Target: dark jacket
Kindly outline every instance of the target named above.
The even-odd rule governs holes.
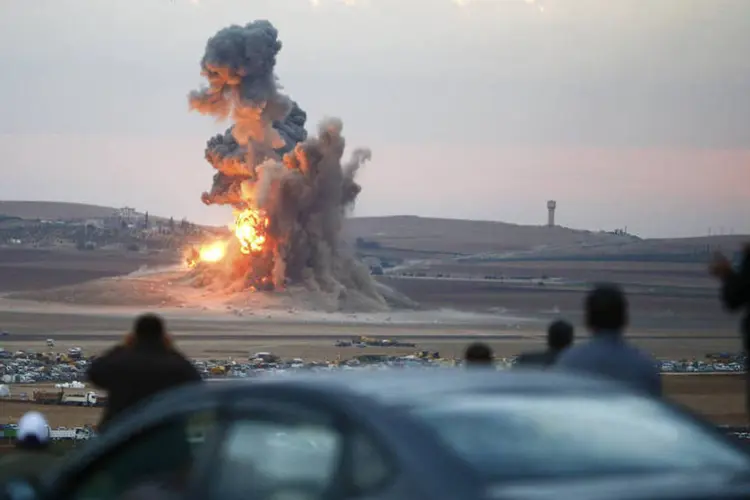
[[[10,480],[19,479],[34,480],[49,467],[53,466],[57,459],[49,450],[49,446],[27,447],[22,443],[18,442],[15,450],[0,457],[0,484],[3,484]]]
[[[750,350],[750,250],[745,252],[738,271],[734,272],[724,279],[722,285],[722,301],[725,307],[731,311],[737,311],[744,308],[745,312],[741,325],[741,331],[743,339],[743,345],[746,352]]]
[[[516,359],[515,365],[519,367],[547,367],[553,365],[562,351],[550,349],[546,351],[527,353],[520,354]]]
[[[152,396],[160,392],[188,383],[201,381],[200,375],[188,360],[176,350],[158,345],[139,343],[132,346],[117,346],[94,360],[88,371],[88,377],[91,383],[108,392],[108,403],[98,429],[102,432],[110,422],[123,412]]]
[[[662,392],[660,370],[655,359],[628,343],[619,332],[601,332],[594,335],[588,342],[577,345],[567,349],[560,355],[555,366],[560,368],[613,379],[631,387],[657,397],[661,396]]]

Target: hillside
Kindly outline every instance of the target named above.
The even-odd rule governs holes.
[[[354,240],[361,238],[375,242],[384,247],[408,250],[418,250],[459,254],[471,254],[489,252],[507,252],[539,249],[550,246],[558,247],[563,246],[618,245],[633,242],[634,237],[569,229],[561,227],[525,226],[500,222],[451,219],[426,218],[411,216],[396,216],[392,217],[371,217],[353,218],[347,221],[345,229],[347,239]]]
[[[428,218],[409,216],[365,217],[349,219],[345,226],[345,236],[348,241],[364,240],[366,253],[374,255],[385,253],[405,258],[414,253],[424,257],[434,253],[436,257],[467,257],[483,259],[579,257],[596,256],[637,256],[659,254],[704,254],[720,249],[729,252],[737,251],[743,243],[750,240],[749,235],[666,239],[642,239],[632,236],[556,227],[515,225],[502,222]]]
[[[742,243],[750,240],[750,236],[721,236],[673,239],[642,239],[627,235],[620,235],[559,227],[527,226],[492,221],[428,218],[413,216],[392,216],[388,217],[357,217],[349,219],[344,226],[344,239],[353,243],[359,238],[380,248],[366,253],[377,255],[385,254],[401,258],[426,257],[455,257],[485,259],[576,257],[626,255],[707,253],[719,249],[729,252],[738,250]],[[56,202],[18,201],[0,201],[0,216],[28,219],[64,220],[101,218],[111,216],[116,208],[88,204]]]
[[[103,206],[81,203],[38,201],[0,201],[0,218],[18,218],[26,220],[73,221],[78,221],[90,219],[100,219],[110,217],[118,210],[114,207]],[[167,221],[167,217],[150,214],[151,221]],[[142,216],[145,211],[137,211],[138,215]]]
[[[112,207],[107,207],[87,204],[60,202],[32,201],[0,201],[0,216],[11,217],[34,220],[38,219],[49,220],[63,220],[86,219],[104,218],[112,215],[116,209]]]

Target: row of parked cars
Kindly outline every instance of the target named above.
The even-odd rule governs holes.
[[[193,362],[204,377],[231,377],[242,378],[268,372],[281,372],[293,370],[329,371],[334,370],[375,369],[384,369],[410,367],[437,368],[442,367],[453,367],[461,364],[461,360],[441,357],[439,352],[425,351],[418,351],[410,355],[392,355],[381,353],[368,353],[354,354],[347,359],[328,361],[310,361],[299,358],[285,360],[270,352],[262,352],[251,354],[248,360],[197,360]],[[731,361],[720,359],[708,359],[704,360],[663,360],[659,361],[661,371],[665,373],[738,373],[744,370],[744,361]],[[515,362],[515,357],[499,358],[495,363],[498,369],[510,368]]]
[[[370,350],[354,351],[347,358],[325,361],[313,361],[297,358],[285,360],[270,352],[251,353],[246,360],[229,359],[195,360],[196,366],[205,377],[247,377],[263,371],[278,371],[304,369],[316,370],[355,369],[359,368],[382,369],[407,366],[435,367],[444,366],[455,366],[460,360],[441,357],[439,353],[419,350],[410,355],[388,355],[388,347],[418,347],[412,343],[364,337],[358,337],[348,340],[339,340],[335,344],[342,347],[380,347],[379,353]],[[20,351],[11,352],[0,349],[0,384],[51,382],[67,382],[83,380],[89,361],[80,348],[73,348],[61,353],[45,352],[41,353]],[[660,369],[666,373],[741,372],[744,368],[744,359],[740,354],[727,353],[709,354],[701,360],[660,360]],[[497,364],[499,368],[513,366],[514,357],[498,359]]]

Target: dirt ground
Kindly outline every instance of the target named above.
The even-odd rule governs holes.
[[[747,424],[748,420],[744,412],[744,381],[742,376],[734,375],[664,375],[663,382],[667,398],[705,417],[718,425],[729,425],[738,426]],[[88,408],[38,405],[16,402],[0,401],[0,423],[15,422],[27,411],[35,410],[43,412],[47,417],[52,427],[64,426],[69,427],[81,426],[85,424],[95,425],[103,411],[98,408]],[[16,386],[15,391],[21,391],[21,386]],[[34,388],[28,387],[29,392]]]
[[[414,341],[418,350],[439,351],[443,357],[459,357],[468,343],[479,338],[490,345],[501,358],[544,347],[545,327],[551,320],[563,317],[576,324],[578,342],[587,337],[582,326],[582,303],[586,287],[580,283],[602,276],[625,283],[631,306],[631,327],[628,334],[637,346],[662,359],[702,358],[710,352],[737,352],[740,348],[736,318],[725,313],[719,305],[715,285],[706,279],[700,265],[690,264],[563,263],[547,262],[478,266],[473,270],[518,277],[564,277],[565,284],[547,286],[523,285],[486,280],[408,279],[383,277],[382,281],[420,303],[418,311],[393,311],[381,314],[326,314],[282,308],[266,308],[261,299],[241,312],[224,307],[208,310],[203,299],[183,309],[165,307],[149,296],[133,297],[142,293],[129,282],[122,289],[105,283],[103,292],[116,299],[108,307],[14,301],[0,295],[0,329],[10,334],[0,337],[0,348],[47,351],[45,338],[56,339],[55,351],[81,346],[86,354],[98,353],[116,343],[129,330],[133,317],[146,309],[164,315],[179,347],[193,358],[246,359],[250,352],[271,351],[285,358],[301,357],[308,360],[346,358],[365,353],[412,354],[415,348],[334,348],[334,340],[362,335]],[[64,257],[35,253],[24,255],[0,252],[0,291],[19,290],[31,291],[84,281],[96,273],[122,274],[138,268],[142,262],[136,257],[120,262],[117,257],[70,255]],[[666,395],[720,423],[744,424],[741,377],[729,375],[665,375]],[[80,425],[97,421],[99,409],[43,407],[53,425]],[[34,406],[0,401],[0,422],[16,419]],[[160,293],[159,287],[148,287],[152,293]]]
[[[744,426],[750,423],[745,411],[745,381],[743,375],[725,375],[721,374],[699,375],[691,375],[672,374],[663,376],[664,389],[667,397],[718,424],[723,425]]]
[[[444,357],[460,357],[469,341],[480,339],[490,345],[499,357],[508,357],[524,351],[540,349],[544,346],[544,328],[552,314],[527,322],[500,315],[493,323],[480,316],[461,317],[451,322],[451,315],[437,312],[420,313],[419,321],[409,323],[407,315],[395,317],[390,323],[372,317],[370,322],[344,315],[322,319],[306,320],[296,315],[271,319],[168,310],[160,312],[166,317],[179,348],[194,358],[245,360],[252,352],[271,351],[285,358],[300,357],[309,360],[347,358],[366,353],[410,354],[417,350],[437,351]],[[0,327],[13,333],[0,339],[0,346],[10,350],[22,349],[41,351],[48,350],[44,340],[52,336],[56,341],[55,351],[63,351],[70,347],[82,347],[86,354],[98,353],[118,342],[129,328],[137,309],[115,311],[107,309],[95,314],[48,304],[42,309],[0,311]],[[736,352],[741,346],[733,324],[710,329],[690,321],[663,322],[651,328],[634,329],[630,334],[634,343],[658,357],[666,359],[702,358],[709,352]],[[669,398],[700,413],[718,424],[744,425],[742,377],[735,375],[665,375],[665,392]],[[53,426],[72,426],[95,423],[99,417],[99,409],[57,407],[42,407]],[[398,338],[416,343],[417,348],[338,348],[333,346],[334,340],[359,335]],[[0,402],[0,422],[14,421],[35,405]],[[579,341],[584,340],[585,333],[579,331]],[[442,318],[433,322],[425,320],[430,317]]]
[[[165,265],[174,261],[170,256],[145,254],[130,252],[118,252],[98,251],[94,254],[73,249],[36,249],[12,247],[0,247],[0,292],[38,290],[75,284],[90,280],[131,273],[145,266]]]
[[[98,422],[102,410],[99,408],[88,408],[30,404],[18,402],[14,402],[0,401],[0,422],[5,423],[17,423],[21,416],[28,411],[40,411],[45,415],[51,427],[54,428],[62,426],[71,428],[86,425],[94,425]]]

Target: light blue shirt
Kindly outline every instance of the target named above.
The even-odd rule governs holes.
[[[594,335],[588,342],[568,348],[560,354],[555,364],[556,368],[587,373],[613,379],[636,389],[657,397],[662,395],[660,370],[656,360],[651,356],[639,350],[627,342],[619,332],[601,332]]]

